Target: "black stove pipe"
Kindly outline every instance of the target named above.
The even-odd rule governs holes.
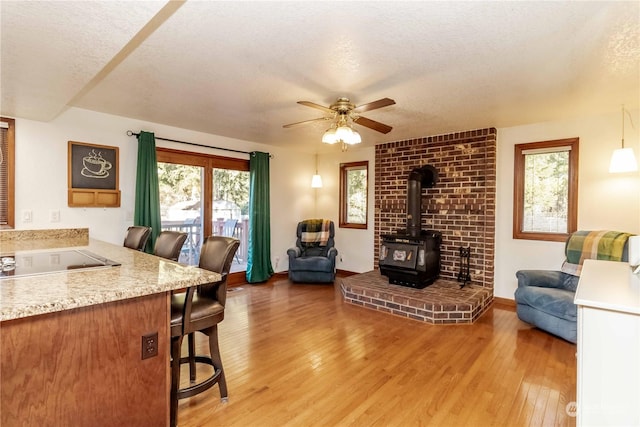
[[[437,170],[428,164],[419,168],[413,169],[410,173],[407,182],[407,210],[406,233],[412,237],[418,237],[421,233],[421,216],[422,212],[421,205],[421,198],[422,188],[431,188],[435,186],[438,178]]]

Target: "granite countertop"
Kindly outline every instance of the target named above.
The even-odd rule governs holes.
[[[0,280],[0,321],[5,321],[133,298],[185,288],[191,286],[220,280],[221,276],[217,273],[177,263],[158,257],[102,241],[74,236],[38,239],[7,239],[4,235],[0,235],[2,242],[1,253],[17,253],[40,252],[58,248],[75,249],[85,249],[121,264],[120,266],[83,270],[76,270],[13,278],[4,278]],[[77,246],[78,242],[86,244]]]

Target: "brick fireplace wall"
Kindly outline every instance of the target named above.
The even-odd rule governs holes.
[[[483,129],[387,143],[375,146],[375,235],[374,264],[377,268],[382,234],[387,234],[406,229],[406,208],[407,178],[411,169],[429,164],[438,170],[438,181],[435,187],[422,190],[422,229],[442,232],[440,279],[457,280],[460,264],[460,247],[470,247],[470,270],[472,283],[493,289],[494,268],[496,182],[496,128]]]

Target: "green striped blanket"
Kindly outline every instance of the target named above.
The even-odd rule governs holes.
[[[561,267],[561,271],[576,276],[580,275],[583,263],[585,259],[589,259],[621,261],[626,243],[631,234],[622,232],[612,231],[576,231],[570,236],[565,245],[565,249],[566,259]]]

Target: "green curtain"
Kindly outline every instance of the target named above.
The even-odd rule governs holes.
[[[152,228],[150,240],[146,248],[146,252],[153,253],[156,238],[160,232],[161,226],[160,203],[155,141],[154,133],[141,131],[138,137],[138,147],[137,170],[135,199],[134,220],[134,225],[141,226],[148,226]]]
[[[270,208],[269,161],[269,154],[261,152],[252,152],[250,156],[250,183],[249,208],[248,257],[246,273],[247,283],[257,283],[267,281],[274,273],[271,263],[270,240]]]

